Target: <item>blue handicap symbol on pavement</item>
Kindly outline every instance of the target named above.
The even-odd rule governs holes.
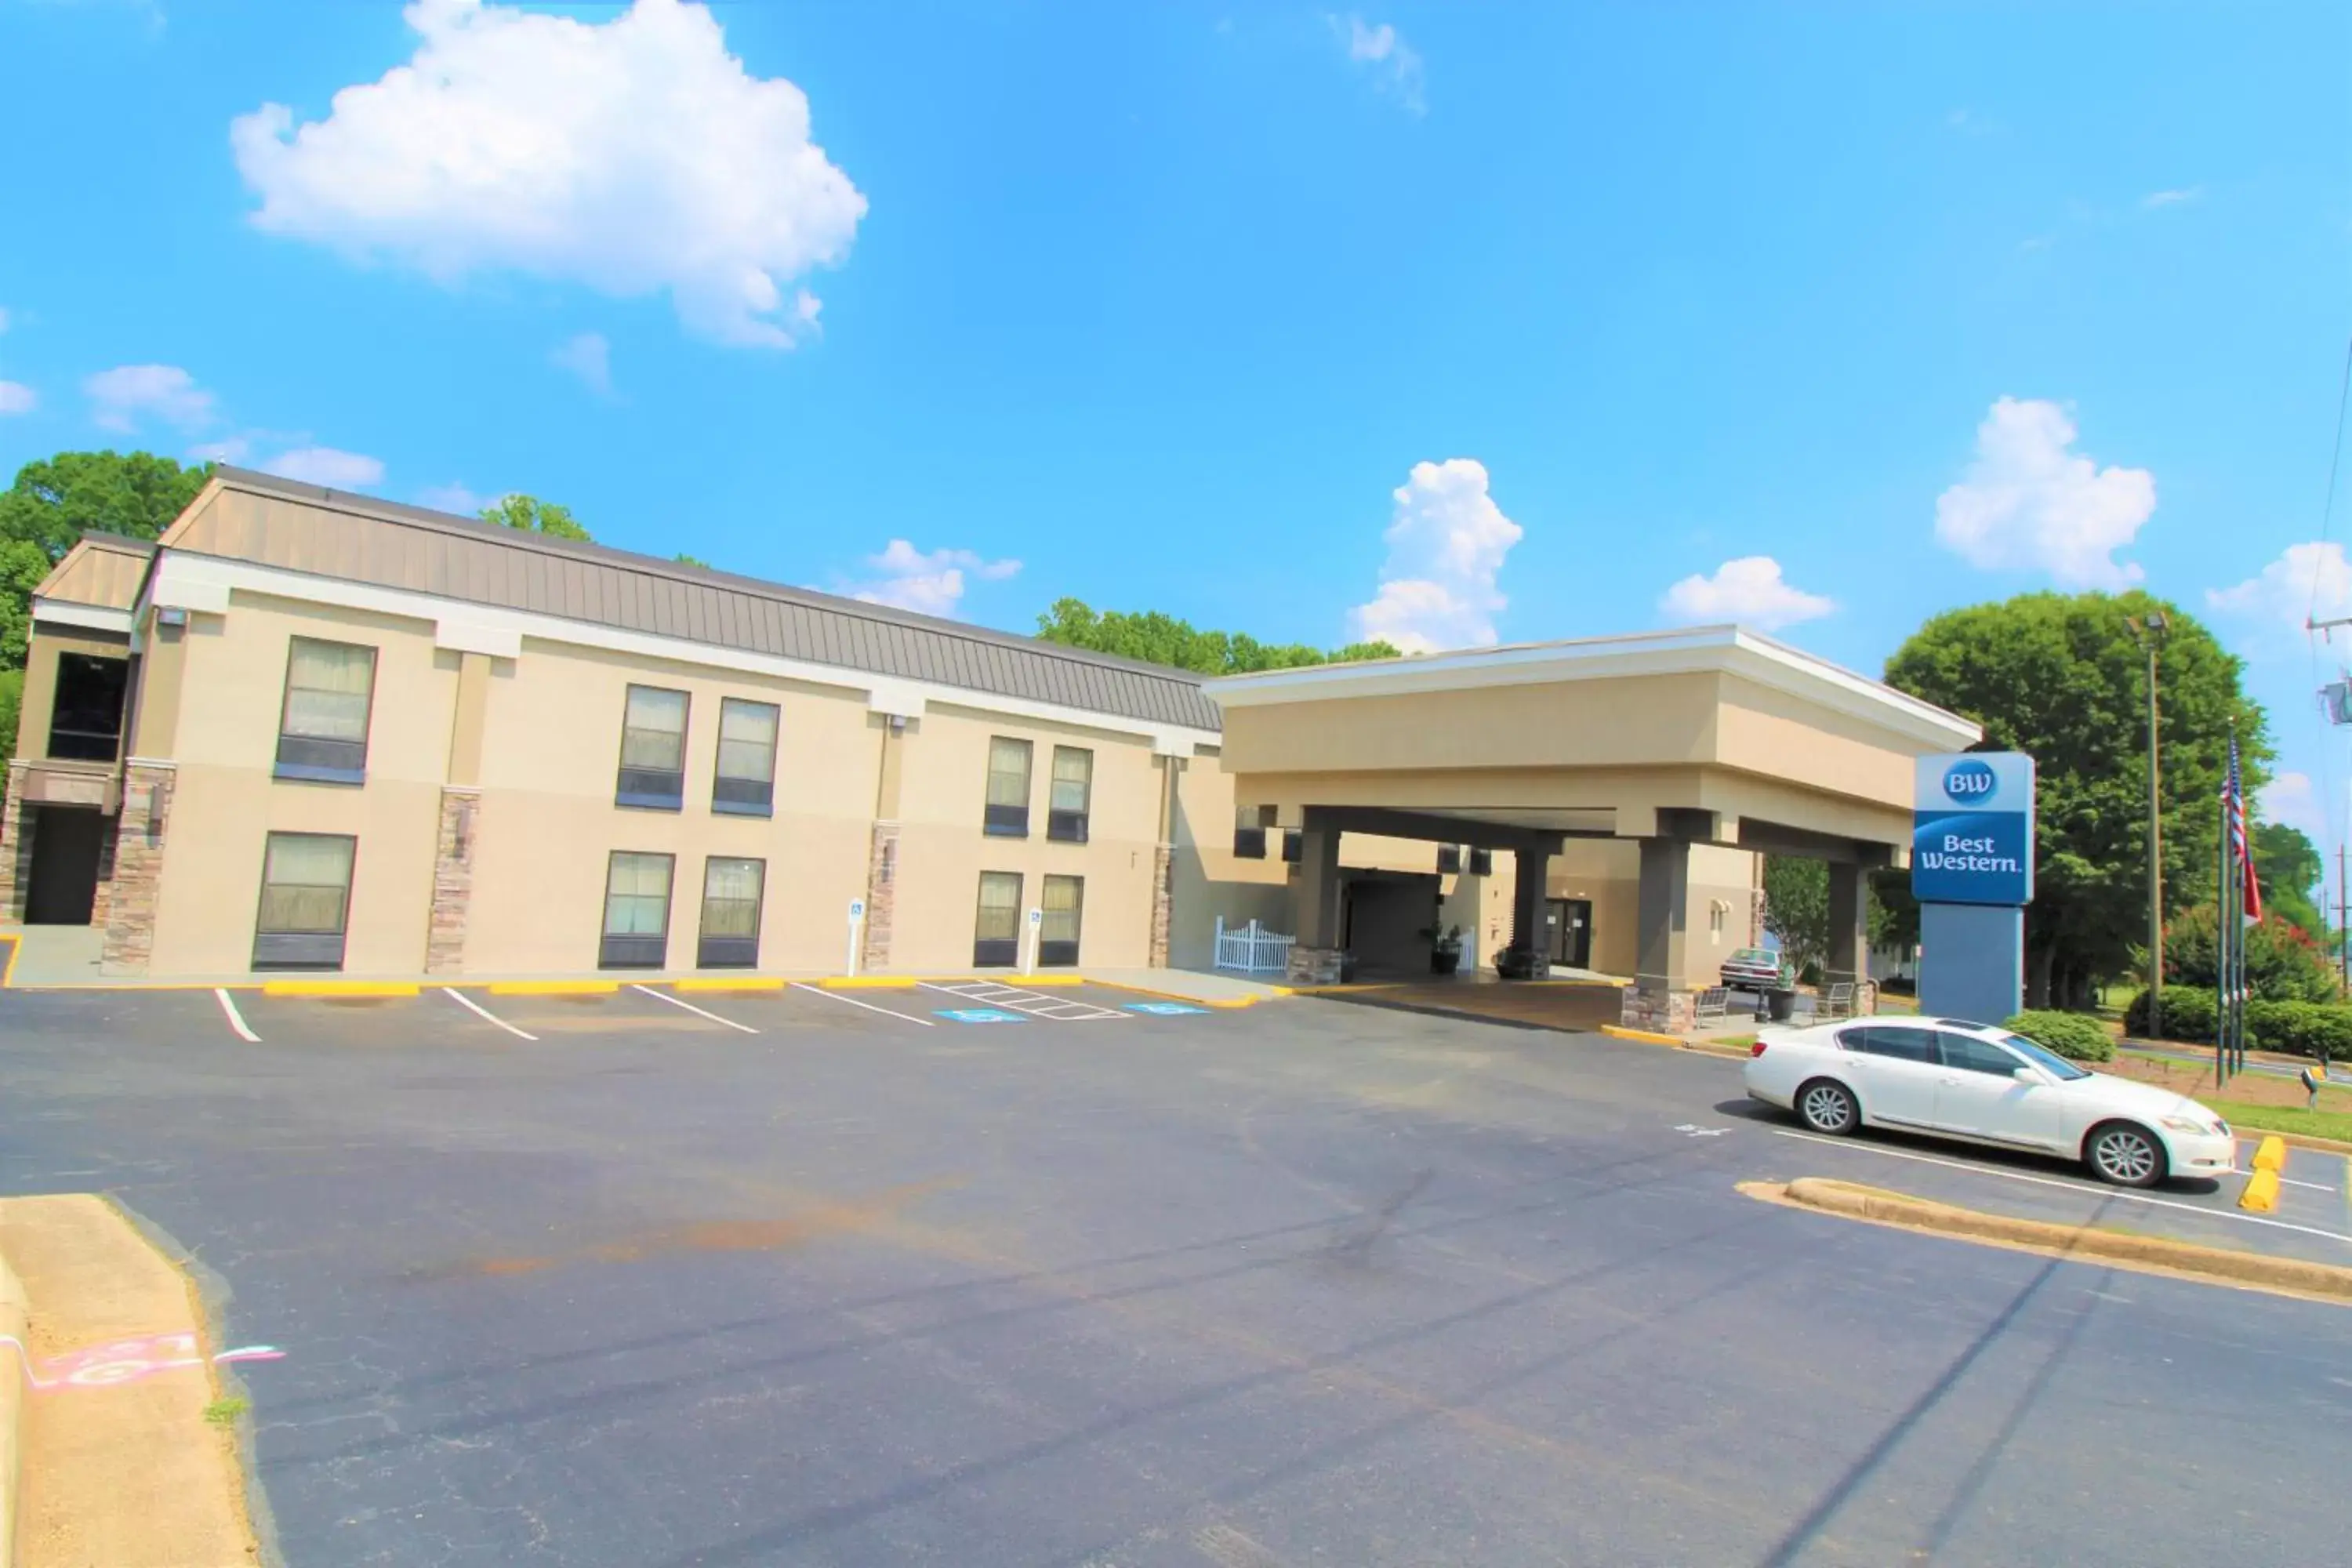
[[[939,1016],[960,1023],[986,1024],[1019,1022],[1024,1020],[1020,1014],[991,1008],[981,1007],[940,1010]]]
[[[1171,1016],[1205,1013],[1205,1008],[1186,1004],[1171,1002],[1140,1002],[1127,1005],[1130,1011],[1164,1016]]]

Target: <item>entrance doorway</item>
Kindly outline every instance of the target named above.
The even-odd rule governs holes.
[[[33,815],[31,863],[26,910],[26,924],[89,925],[92,916],[103,839],[104,817],[96,808],[42,805]]]
[[[1556,966],[1579,969],[1590,969],[1591,930],[1591,902],[1584,900],[1549,900],[1546,908],[1550,962]]]

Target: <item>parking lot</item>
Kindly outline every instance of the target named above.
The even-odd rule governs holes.
[[[1755,1203],[1737,1183],[1827,1174],[1974,1204],[2352,1258],[2352,1215],[2315,1155],[2270,1226],[2236,1214],[2233,1184],[2126,1197],[2061,1167],[1889,1140],[1829,1143],[1747,1108],[1736,1063],[1658,1047],[1307,999],[1215,1011],[1102,987],[688,991],[625,985],[597,995],[472,991],[373,998],[170,992],[0,994],[0,1183],[9,1191],[109,1191],[194,1257],[229,1342],[286,1352],[241,1368],[274,1534],[289,1563],[1796,1563],[2334,1560],[2348,1519],[2340,1484],[2352,1382],[2352,1313],[2326,1306],[1915,1236]]]

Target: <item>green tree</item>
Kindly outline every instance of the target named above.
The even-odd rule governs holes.
[[[2244,953],[2246,984],[2255,998],[2269,1001],[2335,1001],[2339,990],[2327,957],[2305,931],[2266,911],[2264,920],[2247,928]],[[2169,984],[2212,991],[2218,984],[2219,910],[2210,901],[2184,911],[2168,922],[2166,936],[2167,979]]]
[[[2274,915],[2316,937],[2324,936],[2330,928],[2311,897],[2324,878],[2324,863],[2317,849],[2302,831],[2280,823],[2261,823],[2252,828],[2252,847],[2266,914]]]
[[[674,558],[677,563],[708,570],[711,569],[709,562],[688,552],[680,552]]]
[[[2146,658],[2125,620],[2162,607],[2171,626],[2158,657],[2163,755],[2161,815],[2168,907],[2175,910],[2208,895],[2217,873],[2220,794],[2233,721],[2251,795],[2266,780],[2271,753],[2263,711],[2241,690],[2242,664],[2189,616],[2139,591],[2116,595],[2035,594],[1945,613],[1928,621],[1888,661],[1889,684],[1976,721],[1985,728],[1984,749],[2025,751],[2038,761],[2036,895],[2027,917],[2029,994],[2034,1006],[2087,1005],[2095,983],[2126,973],[2147,927]]]
[[[1329,653],[1304,645],[1265,645],[1243,634],[1200,630],[1185,621],[1157,612],[1097,612],[1076,597],[1057,600],[1037,621],[1041,639],[1211,675],[1220,675],[1400,656],[1399,650],[1385,642],[1360,642]]]
[[[1826,957],[1829,942],[1828,870],[1823,861],[1798,856],[1767,855],[1764,861],[1765,927],[1778,938],[1781,950],[1799,974],[1818,967]]]
[[[14,757],[18,729],[25,671],[20,668],[0,670],[0,784],[5,784],[5,776]]]
[[[480,510],[480,521],[524,531],[536,532],[553,538],[593,542],[592,536],[565,506],[541,501],[530,496],[518,492],[509,494]]]
[[[142,452],[68,452],[25,465],[0,498],[0,670],[23,667],[30,629],[29,600],[34,589],[85,531],[102,531],[146,540],[159,536],[198,493],[214,470],[209,464],[185,468],[172,459]]]

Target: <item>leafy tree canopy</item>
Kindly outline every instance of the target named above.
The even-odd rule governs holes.
[[[2266,911],[2312,934],[2326,932],[2327,923],[2311,897],[2313,889],[2324,881],[2325,867],[2319,852],[2304,832],[2284,824],[2264,823],[2254,826],[2251,845]]]
[[[1380,641],[1356,643],[1328,653],[1306,645],[1266,645],[1244,635],[1197,629],[1189,623],[1159,612],[1097,612],[1076,597],[1057,600],[1038,620],[1038,636],[1045,640],[1214,676],[1402,656],[1395,647]]]
[[[155,539],[194,499],[213,472],[210,464],[185,468],[172,459],[142,452],[121,454],[110,451],[65,453],[25,465],[0,498],[0,670],[23,668],[30,632],[29,601],[34,589],[85,531],[103,531],[141,539]]]
[[[2029,990],[2035,1005],[2084,1001],[2092,982],[2126,973],[2147,926],[2147,658],[2126,620],[2161,607],[2170,625],[2158,658],[2163,755],[2160,805],[2168,908],[2177,909],[2210,897],[2217,873],[2220,794],[2233,721],[2250,795],[2267,780],[2271,750],[2263,711],[2241,690],[2242,663],[2190,616],[2143,592],[2120,595],[2040,593],[1949,612],[1929,620],[1887,663],[1888,683],[1983,724],[1985,750],[2021,750],[2036,757],[2039,778],[2036,897],[2028,913]]]
[[[4,780],[14,756],[18,729],[24,676],[24,670],[18,668],[0,670],[0,780]]]
[[[480,510],[480,521],[524,531],[536,532],[553,538],[593,542],[592,536],[567,508],[518,492],[508,495]]]
[[[2307,933],[2267,911],[2263,921],[2246,928],[2245,980],[2255,998],[2269,1001],[2335,1001],[2338,995],[2337,981],[2327,959]],[[2167,984],[2212,991],[2218,984],[2219,913],[2215,904],[2210,902],[2182,912],[2168,923],[2165,955]]]

